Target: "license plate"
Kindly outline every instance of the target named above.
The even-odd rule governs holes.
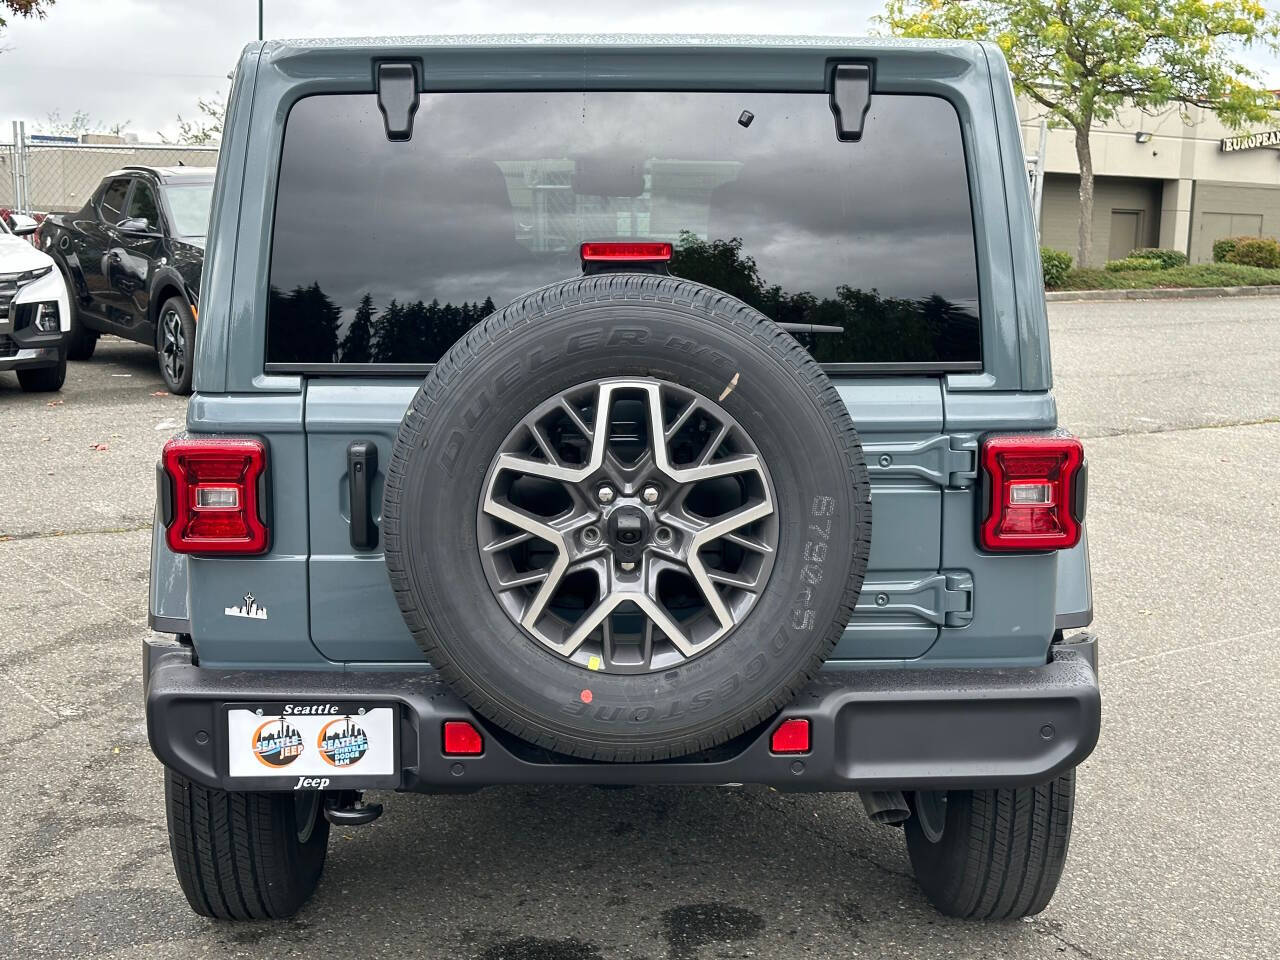
[[[344,777],[387,777],[396,773],[395,706],[335,701],[236,705],[227,707],[228,777],[257,780],[277,777],[296,778],[300,788],[315,786],[315,781]]]

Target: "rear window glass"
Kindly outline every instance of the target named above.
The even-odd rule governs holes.
[[[315,96],[298,101],[288,116],[275,212],[269,294],[267,361],[277,368],[303,369],[326,364],[431,364],[470,326],[530,289],[580,273],[579,243],[615,239],[670,240],[676,247],[670,272],[732,293],[786,325],[818,360],[828,364],[927,365],[970,369],[980,361],[977,280],[971,208],[958,116],[949,102],[929,96],[875,95],[860,143],[839,142],[827,94],[667,92],[478,92],[423,95],[410,142],[389,142],[374,94]]]

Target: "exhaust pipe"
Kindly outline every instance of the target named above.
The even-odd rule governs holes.
[[[868,816],[874,823],[889,826],[901,824],[911,816],[905,796],[901,791],[873,791],[859,793]]]

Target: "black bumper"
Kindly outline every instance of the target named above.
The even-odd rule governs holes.
[[[207,786],[245,790],[245,784],[227,778],[224,707],[228,703],[323,701],[396,703],[398,710],[399,775],[366,783],[358,776],[343,777],[332,786],[350,789],[387,788],[420,792],[449,792],[502,784],[699,784],[758,783],[791,790],[949,789],[1024,785],[1043,782],[1079,764],[1094,748],[1100,731],[1100,700],[1096,674],[1096,642],[1090,635],[1052,646],[1050,663],[1038,667],[993,669],[873,669],[824,672],[775,720],[707,754],[662,762],[615,764],[585,761],[543,752],[483,723],[431,672],[225,671],[194,666],[189,647],[156,641],[144,642],[147,726],[152,749],[162,763]],[[812,726],[812,750],[803,756],[771,754],[769,736],[783,717],[808,717]],[[484,733],[483,755],[449,758],[442,753],[442,723],[447,720],[468,720]],[[297,778],[281,774],[278,784],[253,783],[254,789],[293,789]]]

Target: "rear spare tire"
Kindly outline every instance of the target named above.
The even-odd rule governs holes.
[[[869,484],[860,446],[847,409],[819,366],[795,340],[756,310],[716,290],[658,275],[613,273],[553,283],[498,311],[454,345],[424,381],[401,424],[387,475],[383,507],[386,562],[399,604],[417,642],[453,689],[480,714],[519,737],[565,754],[614,761],[642,761],[682,755],[726,741],[774,716],[819,668],[849,621],[865,572],[870,542]]]

